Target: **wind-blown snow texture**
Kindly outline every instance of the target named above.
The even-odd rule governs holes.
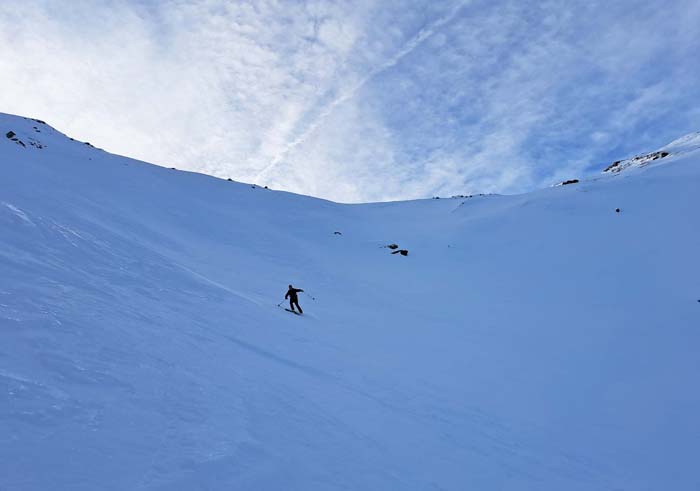
[[[37,121],[0,114],[0,490],[283,489],[700,490],[697,459],[700,454],[700,219],[700,145],[691,143],[652,164],[594,180],[521,195],[357,205],[343,205],[154,166],[110,154],[72,140]],[[299,298],[306,314],[298,318],[277,307],[289,282],[309,292]],[[382,246],[395,242],[410,255],[392,255]]]

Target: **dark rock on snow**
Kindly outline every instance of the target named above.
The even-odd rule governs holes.
[[[637,156],[630,159],[624,160],[619,160],[614,162],[602,171],[605,173],[616,173],[621,171],[630,166],[643,166],[652,161],[667,157],[671,154],[666,151],[659,151]]]

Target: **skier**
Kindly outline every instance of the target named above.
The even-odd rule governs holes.
[[[298,297],[297,293],[305,291],[302,289],[296,289],[290,284],[287,292],[285,296],[285,299],[289,298],[290,302],[291,312],[295,312],[294,308],[295,304],[298,309],[300,314],[304,314],[298,302]]]

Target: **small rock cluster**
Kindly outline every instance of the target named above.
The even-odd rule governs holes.
[[[6,138],[15,143],[25,148],[28,145],[38,149],[43,149],[46,145],[38,140],[31,137],[27,137],[25,141],[21,140],[17,134],[11,130],[5,133]],[[34,133],[42,133],[38,126],[33,126]],[[32,119],[30,120],[45,125],[46,123],[40,120],[36,119]],[[28,120],[30,118],[24,118]]]
[[[488,193],[477,193],[479,194],[461,195],[454,195],[450,196],[450,199],[457,199],[459,198],[464,199],[478,197],[491,195]],[[433,196],[432,199],[441,199],[440,196]]]
[[[8,131],[6,134],[6,137],[17,144],[23,146],[21,147],[26,147],[25,143],[18,138],[16,134],[12,131]]]
[[[637,156],[631,159],[615,161],[602,172],[605,173],[617,173],[631,166],[643,166],[653,161],[669,156],[671,153],[664,151],[657,151],[649,154]]]
[[[403,256],[407,256],[408,254],[408,250],[406,249],[400,249],[398,245],[394,243],[383,246],[392,250],[391,254],[399,254]]]

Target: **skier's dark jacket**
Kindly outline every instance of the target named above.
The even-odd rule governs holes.
[[[291,288],[286,292],[285,299],[289,298],[293,301],[296,302],[298,299],[297,293],[299,292],[303,292],[305,290],[301,289]]]

